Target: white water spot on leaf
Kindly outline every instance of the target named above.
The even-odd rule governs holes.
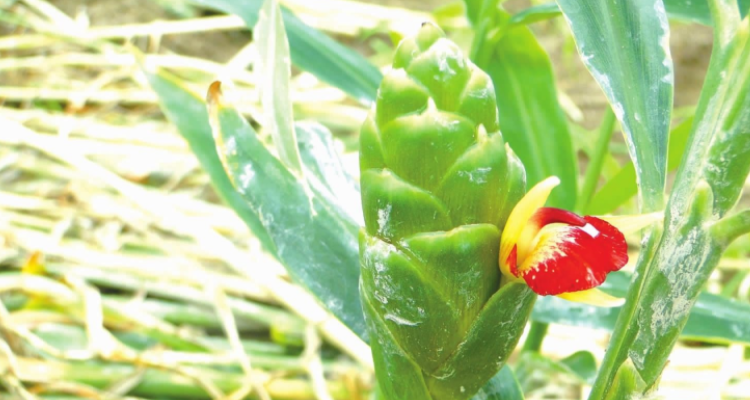
[[[243,166],[242,171],[239,176],[240,183],[240,187],[237,187],[239,191],[244,194],[246,189],[250,184],[250,183],[255,176],[255,171],[252,164],[248,163]]]
[[[224,142],[224,151],[227,155],[232,156],[236,156],[237,152],[237,144],[236,139],[233,135],[226,140]]]
[[[401,317],[392,313],[387,313],[384,315],[384,319],[389,320],[399,325],[406,326],[416,326],[420,324],[421,322],[412,321]]]
[[[341,299],[339,298],[332,298],[326,302],[326,307],[327,305],[328,310],[335,314],[338,314],[343,308],[343,303]]]
[[[631,360],[638,370],[643,370],[645,366],[645,355],[639,352],[634,350],[629,350],[628,355]]]
[[[473,183],[479,184],[483,184],[488,181],[488,177],[493,168],[489,167],[482,167],[469,171],[459,171],[458,174],[461,177],[468,177],[469,181]]]
[[[274,216],[273,212],[264,212],[263,208],[265,208],[261,205],[259,205],[258,208],[257,213],[260,220],[263,225],[267,227],[272,225],[274,222]]]
[[[438,63],[438,69],[440,73],[433,78],[440,79],[450,76],[456,75],[457,73],[452,64],[462,70],[466,68],[466,63],[460,50],[454,43],[445,38],[441,38],[433,44],[430,52],[434,53],[434,56]]]
[[[661,34],[659,38],[659,44],[665,56],[665,58],[662,63],[667,68],[672,72],[672,61],[669,43],[670,43],[670,31],[669,24],[666,12],[662,1],[655,1],[654,6],[655,15],[658,19],[659,25],[661,29]]]
[[[373,297],[377,300],[383,304],[387,304],[389,299],[380,292],[376,290],[373,293]]]
[[[377,221],[378,227],[378,233],[382,236],[387,236],[390,232],[389,225],[390,215],[392,210],[392,206],[393,205],[389,204],[384,208],[377,211],[378,217]]]

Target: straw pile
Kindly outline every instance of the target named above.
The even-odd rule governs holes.
[[[267,281],[287,282],[283,268],[259,250],[259,245],[232,210],[220,204],[189,149],[158,109],[155,96],[144,79],[132,51],[135,46],[145,53],[144,62],[173,71],[202,91],[218,76],[234,81],[241,111],[251,117],[259,113],[253,75],[245,69],[253,55],[243,22],[235,16],[202,16],[200,11],[180,2],[154,1],[132,2],[130,9],[144,8],[158,15],[118,24],[94,21],[85,8],[62,11],[68,2],[0,0],[0,231],[0,383],[9,398],[154,398],[365,399],[374,387],[366,349],[334,330],[324,330],[293,306],[310,298],[300,289],[288,283],[280,300],[278,288],[268,288]],[[720,394],[733,398],[750,398],[750,364],[742,359],[743,347],[678,348],[661,385],[667,398],[708,398]],[[342,0],[308,2],[297,0],[284,2],[310,24],[351,42],[367,31],[385,28],[406,34],[430,16],[421,12]],[[348,101],[340,91],[321,85],[309,75],[296,73],[293,81],[296,118],[313,118],[344,134],[355,132],[367,109]],[[551,357],[565,357],[571,348],[586,349],[601,357],[607,334],[554,326],[543,350]],[[546,377],[543,387],[527,393],[529,398],[579,398],[586,391],[574,382]],[[173,50],[201,40],[226,40],[230,60],[218,60],[220,53],[199,56]],[[376,60],[387,60],[390,50],[377,39],[370,42]],[[748,261],[739,259],[732,266],[748,270]],[[114,4],[112,20],[121,18]],[[350,148],[346,159],[357,162]],[[253,279],[255,273],[269,279]]]

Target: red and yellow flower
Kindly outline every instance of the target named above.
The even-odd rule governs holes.
[[[623,233],[611,223],[601,218],[589,216],[581,216],[569,211],[543,206],[550,193],[560,182],[558,178],[551,177],[534,186],[515,207],[511,213],[501,236],[500,266],[506,280],[524,281],[538,295],[554,295],[568,300],[603,306],[614,306],[622,304],[622,299],[613,297],[595,288],[602,284],[609,273],[621,269],[628,261],[627,244]],[[638,229],[653,221],[654,215],[632,219],[615,218],[610,221],[626,222],[625,228]]]

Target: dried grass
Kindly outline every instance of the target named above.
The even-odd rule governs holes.
[[[304,291],[289,283],[282,267],[260,251],[258,244],[238,217],[218,201],[192,153],[156,107],[156,97],[140,74],[139,62],[165,68],[183,77],[201,93],[216,76],[235,82],[239,110],[251,117],[259,114],[254,76],[245,70],[254,55],[252,45],[243,46],[229,62],[176,54],[160,44],[165,36],[246,29],[240,19],[230,16],[151,21],[115,26],[88,26],[85,12],[72,18],[44,0],[23,0],[2,11],[2,18],[13,22],[0,30],[10,33],[0,39],[0,287],[0,382],[12,398],[36,399],[54,395],[81,398],[189,398],[240,399],[249,395],[262,399],[365,399],[373,387],[368,349],[328,315]],[[742,359],[742,346],[724,347],[678,347],[661,383],[662,394],[669,399],[750,398],[750,363]],[[309,23],[331,33],[354,37],[380,28],[406,34],[431,16],[420,12],[343,0],[307,1],[290,0],[285,3]],[[340,91],[322,86],[308,74],[298,73],[293,82],[295,107],[299,118],[313,118],[344,132],[355,132],[367,110],[348,102]],[[603,333],[554,326],[543,350],[552,357],[566,357],[571,349],[589,349],[600,358],[607,338]],[[587,388],[565,382],[528,394],[532,398],[581,397]],[[726,270],[748,270],[748,260],[725,260]],[[131,46],[138,46],[146,54],[138,61]],[[745,278],[739,290],[750,290]]]

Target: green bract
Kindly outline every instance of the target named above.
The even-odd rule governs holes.
[[[498,256],[501,230],[508,215],[525,190],[525,173],[521,163],[505,144],[499,129],[494,88],[489,77],[462,55],[461,50],[436,27],[426,23],[415,37],[400,42],[391,71],[382,81],[375,105],[361,131],[361,188],[366,227],[360,234],[361,292],[380,389],[385,399],[438,399],[453,400],[468,399],[498,372],[515,346],[531,311],[535,296],[524,284],[501,284]]]

